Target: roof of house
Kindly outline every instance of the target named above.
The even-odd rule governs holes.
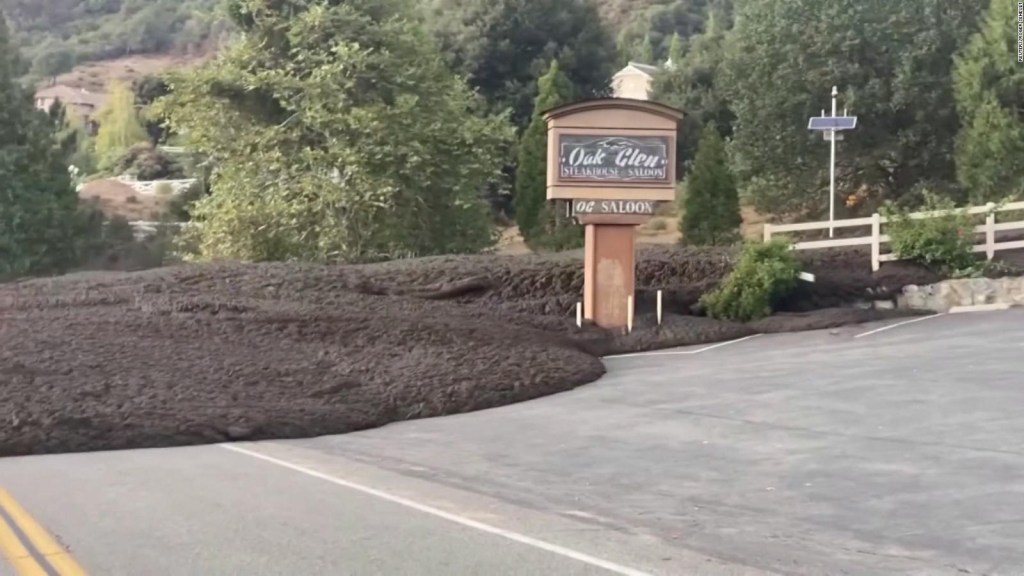
[[[35,98],[39,99],[41,98],[45,99],[52,98],[57,99],[67,104],[88,104],[94,106],[98,106],[102,104],[103,97],[102,95],[60,84],[38,90],[35,94]]]
[[[616,75],[627,73],[632,70],[651,76],[657,73],[661,69],[657,66],[631,61],[622,69]]]

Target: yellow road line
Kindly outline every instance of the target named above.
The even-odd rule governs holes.
[[[45,571],[31,555],[9,525],[0,516],[0,553],[14,569],[18,576],[47,576]]]
[[[86,572],[81,567],[55,539],[39,524],[29,515],[27,511],[4,490],[0,487],[0,505],[17,525],[35,548],[61,576],[85,576]]]

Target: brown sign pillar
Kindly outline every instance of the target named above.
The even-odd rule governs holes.
[[[558,107],[545,113],[548,131],[547,199],[570,201],[573,213],[585,229],[584,288],[583,301],[584,317],[602,327],[617,328],[626,326],[629,315],[628,300],[634,294],[635,272],[635,228],[653,216],[657,203],[675,199],[676,126],[683,115],[681,111],[649,101],[610,98],[583,101]]]

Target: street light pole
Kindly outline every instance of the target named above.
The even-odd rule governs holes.
[[[835,171],[836,149],[836,130],[829,130],[831,147],[830,158],[830,186],[829,209],[830,213],[829,228],[829,237],[834,238],[835,200]],[[838,94],[837,86],[832,86],[832,105],[831,116],[836,117],[837,107],[836,98]]]

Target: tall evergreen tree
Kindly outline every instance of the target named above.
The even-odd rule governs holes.
[[[1024,195],[1024,67],[1017,62],[1017,29],[1007,24],[1017,19],[1017,0],[993,0],[980,28],[957,59],[954,71],[956,103],[962,126],[957,138],[956,167],[959,181],[976,204]]]
[[[61,272],[76,262],[75,234],[79,228],[77,195],[72,187],[64,152],[55,141],[56,125],[47,113],[35,110],[30,95],[23,90],[17,81],[20,64],[17,51],[11,44],[5,18],[0,12],[0,279],[39,273]]]
[[[637,56],[637,60],[642,63],[651,65],[655,64],[654,49],[653,43],[650,35],[648,33],[644,38]]]
[[[684,242],[693,245],[720,245],[734,242],[739,236],[739,227],[742,221],[736,183],[728,165],[725,143],[715,126],[708,124],[703,131],[693,168],[686,180],[681,225]]]
[[[670,42],[668,53],[668,58],[666,63],[668,68],[673,69],[681,65],[683,61],[684,52],[683,49],[682,40],[678,33],[674,33]]]
[[[522,235],[528,243],[536,243],[552,232],[550,223],[546,217],[547,128],[542,113],[549,109],[568,102],[572,100],[572,87],[569,81],[561,71],[557,60],[552,60],[545,74],[537,80],[538,92],[534,103],[532,119],[519,144],[518,168],[515,198],[516,220]]]

